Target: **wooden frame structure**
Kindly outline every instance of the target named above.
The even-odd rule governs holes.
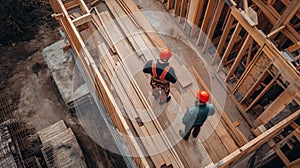
[[[300,68],[299,64],[300,52],[299,40],[300,34],[300,3],[296,0],[252,0],[248,1],[234,0],[225,1],[221,0],[205,0],[201,1],[189,0],[188,1],[182,0],[180,3],[183,11],[188,11],[187,15],[179,15],[169,6],[169,11],[183,18],[179,20],[186,20],[183,26],[189,36],[195,40],[195,44],[200,47],[207,60],[210,61],[211,65],[216,67],[216,77],[225,83],[224,87],[226,87],[232,99],[235,103],[241,113],[251,126],[254,134],[258,135],[259,129],[264,125],[272,123],[272,118],[282,115],[283,111],[288,111],[293,114],[299,108],[300,102]],[[286,167],[292,167],[292,165],[284,155],[278,149],[276,144],[274,149]],[[292,104],[296,105],[296,109],[290,110],[288,106]],[[171,4],[175,0],[169,0],[166,4]],[[269,142],[269,145],[274,147],[274,142]],[[292,128],[299,129],[294,123]],[[237,6],[237,4],[243,4],[243,6]],[[200,4],[207,4],[205,7]],[[191,26],[191,30],[186,28]]]
[[[95,93],[95,99],[100,101],[107,111],[117,131],[127,139],[129,151],[138,157],[134,157],[135,162],[138,167],[152,167],[171,166],[175,167],[212,166],[216,164],[223,166],[231,165],[267,141],[288,167],[294,165],[298,160],[291,162],[284,157],[276,145],[272,144],[271,138],[279,134],[281,129],[289,125],[294,126],[293,135],[299,137],[299,127],[296,122],[299,117],[299,111],[293,112],[288,118],[263,133],[259,129],[286,108],[285,104],[294,103],[299,104],[299,73],[297,69],[297,56],[292,56],[299,51],[296,31],[299,27],[291,13],[298,17],[298,11],[291,7],[281,15],[276,14],[275,8],[271,11],[278,22],[272,22],[274,30],[266,35],[263,30],[268,31],[266,23],[255,25],[249,14],[252,8],[257,10],[259,20],[265,18],[264,14],[273,19],[266,13],[270,10],[264,10],[265,3],[254,1],[244,6],[252,7],[248,12],[238,9],[234,1],[210,0],[205,1],[189,0],[170,0],[166,2],[167,8],[176,15],[186,18],[185,27],[190,27],[189,35],[196,38],[196,44],[200,45],[206,55],[218,71],[217,77],[225,82],[232,98],[243,115],[252,127],[257,137],[249,142],[233,125],[229,118],[217,104],[217,110],[221,117],[220,123],[215,117],[209,118],[206,127],[213,131],[211,136],[204,142],[196,144],[193,148],[198,149],[202,154],[197,153],[182,141],[173,146],[172,139],[179,136],[177,132],[179,127],[167,133],[163,131],[171,124],[174,119],[172,115],[161,115],[158,119],[145,96],[149,93],[148,79],[142,72],[133,75],[132,71],[136,71],[145,61],[157,58],[158,51],[166,46],[143,15],[137,15],[140,11],[132,0],[106,0],[105,3],[110,11],[99,12],[97,8],[88,9],[83,0],[71,0],[67,1],[55,0],[49,0],[55,12],[54,15],[61,25],[76,56],[90,85],[91,91]],[[177,102],[182,101],[184,108],[188,107],[193,100],[193,94],[198,88],[198,84],[202,89],[207,87],[192,66],[188,68],[172,59],[171,64],[185,74],[193,74],[196,79],[189,75],[178,75],[180,86],[185,92],[181,101],[177,88],[172,88],[171,93]],[[161,134],[157,138],[153,138],[137,141],[133,136],[146,137],[157,134]],[[258,109],[260,104],[263,110],[254,117],[248,115],[253,111]],[[280,91],[275,97],[268,94],[275,89]],[[208,53],[213,44],[216,48],[217,53]],[[154,153],[163,148],[168,150],[148,156],[144,154]],[[288,54],[293,61],[289,62],[285,59],[284,54]],[[280,46],[285,53],[281,52],[274,42],[279,41]],[[268,1],[269,6],[276,6],[274,1]],[[128,66],[127,61],[135,62],[134,66]],[[287,6],[294,4],[282,0]],[[137,109],[144,109],[143,114]],[[111,88],[117,92],[113,95]],[[196,29],[201,26],[202,32]],[[116,102],[119,97],[121,104]],[[146,48],[156,48],[150,51]],[[225,73],[225,79],[220,74]],[[294,44],[288,45],[291,40]]]

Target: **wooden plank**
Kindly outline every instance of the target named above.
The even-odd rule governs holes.
[[[172,147],[169,152],[168,150],[164,156],[163,154],[164,160],[168,163],[173,163],[171,164],[175,167],[177,167],[176,165],[178,161],[174,160],[175,158],[171,156],[170,151],[172,151]],[[156,129],[150,129],[152,128],[150,127],[155,128],[154,125],[156,126],[160,126],[156,124],[151,122],[148,122],[143,124],[148,126],[146,127],[149,127],[148,131],[150,131],[149,133],[150,135],[154,135],[157,134]],[[158,139],[160,138],[153,140],[156,142],[158,142],[158,144],[163,145],[158,148],[160,149],[165,149],[169,147],[164,147],[164,145],[168,145],[165,143],[168,143],[164,136],[164,135],[161,137],[165,139]],[[123,61],[124,56],[122,57],[123,54],[127,53],[123,51],[118,51],[119,50],[122,48],[123,50],[127,48],[125,48],[120,46],[121,48],[116,47],[117,51],[122,56],[118,57]],[[150,115],[148,119],[146,118],[142,118],[148,116],[146,115],[141,116],[140,114],[141,119],[143,120],[147,120],[152,119]],[[139,88],[135,86],[137,85],[133,83],[131,83],[135,81],[133,80],[132,79],[129,83],[136,85],[133,87],[136,89],[138,89]],[[126,71],[126,75],[129,75],[128,78],[130,75],[127,69]],[[111,31],[113,30],[116,31],[116,27],[114,26],[112,27],[114,27]],[[173,161],[168,161],[168,158],[172,160]],[[106,16],[107,20],[109,17],[110,16]],[[142,106],[143,105],[139,105],[138,108]],[[127,66],[123,64],[122,64],[122,66]],[[176,155],[173,156],[176,156],[177,155],[174,153],[172,153]],[[125,74],[125,72],[122,73]],[[138,102],[139,101],[135,102],[138,103]],[[139,96],[141,99],[140,95]],[[109,32],[108,34],[110,34]],[[148,109],[147,107],[146,109]],[[151,114],[150,112],[149,114]]]
[[[217,166],[225,167],[229,165],[231,163],[237,160],[250,153],[256,149],[260,146],[268,141],[276,135],[282,131],[282,129],[289,125],[300,116],[300,110],[298,110],[274,126],[269,129],[265,132],[261,134],[257,137],[252,140],[234,152],[230,154],[221,160],[215,165],[211,164],[206,167],[210,167]]]
[[[70,1],[64,4],[64,6],[66,9],[67,10],[71,10],[75,8],[79,7],[79,5],[78,0],[73,0],[71,1]]]
[[[77,27],[86,23],[90,21],[91,21],[91,16],[88,12],[88,14],[86,14],[74,19],[73,22],[76,27]]]
[[[171,58],[169,61],[170,65],[173,66],[174,66],[175,72],[181,87],[184,88],[192,84],[191,80],[193,79],[189,76],[185,74],[188,74],[189,72],[174,59],[176,58]]]
[[[102,54],[108,64],[108,66],[111,70],[112,76],[113,74],[117,75],[118,79],[116,81],[115,77],[111,76],[110,78],[113,82],[115,89],[118,89],[117,93],[121,99],[121,101],[122,101],[127,114],[131,121],[140,138],[140,139],[143,143],[147,152],[153,160],[154,164],[159,167],[166,163],[165,162],[160,154],[157,154],[153,155],[153,154],[158,152],[156,151],[160,149],[155,147],[156,146],[154,142],[149,138],[143,138],[145,137],[149,137],[149,135],[146,130],[147,129],[143,126],[139,126],[135,121],[132,120],[138,117],[138,115],[136,112],[136,106],[134,107],[133,103],[135,103],[134,99],[131,94],[127,93],[132,89],[126,88],[124,87],[124,83],[129,82],[129,80],[125,80],[124,75],[124,73],[120,73],[120,67],[119,69],[111,58],[108,58],[112,56],[106,56],[106,54],[102,52]],[[102,49],[106,47],[102,45]],[[121,80],[123,82],[123,86],[121,82]],[[127,96],[131,95],[131,97]]]

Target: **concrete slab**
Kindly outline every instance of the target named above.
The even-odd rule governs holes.
[[[80,85],[74,83],[79,83],[73,79],[75,79],[74,75],[75,71],[75,65],[71,55],[69,51],[64,51],[63,48],[66,44],[63,40],[61,40],[43,49],[42,54],[54,80],[59,91],[66,105],[68,105],[71,109],[73,105],[73,103],[71,102],[89,94],[88,88],[87,87],[84,83]],[[76,76],[76,80],[80,80],[77,78]]]

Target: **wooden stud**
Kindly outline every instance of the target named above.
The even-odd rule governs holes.
[[[173,5],[173,0],[168,0],[167,7],[168,10],[172,9]]]
[[[224,6],[225,2],[226,1],[219,1],[213,17],[212,19],[212,23],[210,24],[206,40],[205,41],[203,48],[203,52],[206,52],[209,47],[210,47],[212,38],[216,28],[218,22]]]
[[[175,4],[174,13],[175,15],[179,15],[180,7],[180,5],[181,1],[179,0],[175,0]]]
[[[224,53],[221,60],[217,70],[219,72],[221,67],[225,62],[230,54],[231,51],[237,39],[242,28],[242,26],[238,23],[236,26],[236,27],[232,35],[230,40]]]
[[[286,8],[281,16],[274,25],[273,30],[278,28],[279,27],[283,25],[284,26],[288,24],[288,23],[291,19],[298,11],[300,7],[300,5],[299,0],[292,0],[287,8]]]
[[[200,27],[200,32],[196,43],[197,47],[200,43],[201,42],[202,44],[202,40],[204,36],[206,39],[207,29],[209,25],[209,21],[210,21],[213,14],[215,8],[216,0],[209,0],[208,3],[208,5],[205,12],[204,18],[202,22],[201,29]]]
[[[193,20],[191,24],[192,29],[191,27],[190,37],[193,37],[195,34],[199,24],[202,12],[204,6],[204,2],[206,1],[198,1],[197,6],[193,7],[197,9],[198,10],[193,11],[196,13],[194,17],[193,16]]]
[[[213,57],[212,65],[213,63],[213,65],[218,61],[216,60],[221,57],[218,56],[220,55],[225,44],[227,38],[232,26],[234,19],[234,17],[230,14],[225,26],[225,27],[222,33],[221,38],[219,41],[219,43],[217,47],[217,49]]]
[[[232,75],[233,74],[240,63],[245,54],[246,51],[249,47],[249,45],[252,41],[253,40],[249,34],[248,34],[238,54],[237,55],[237,56],[234,61],[234,62],[231,67],[225,79],[225,82],[229,82],[228,81]]]

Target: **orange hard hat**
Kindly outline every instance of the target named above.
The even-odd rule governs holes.
[[[199,90],[196,94],[197,97],[200,101],[204,103],[208,102],[209,98],[209,96],[208,92],[207,92],[203,90]]]
[[[164,49],[160,52],[160,56],[159,54],[161,60],[165,61],[169,60],[170,57],[172,57],[172,54],[170,49],[166,48]]]

